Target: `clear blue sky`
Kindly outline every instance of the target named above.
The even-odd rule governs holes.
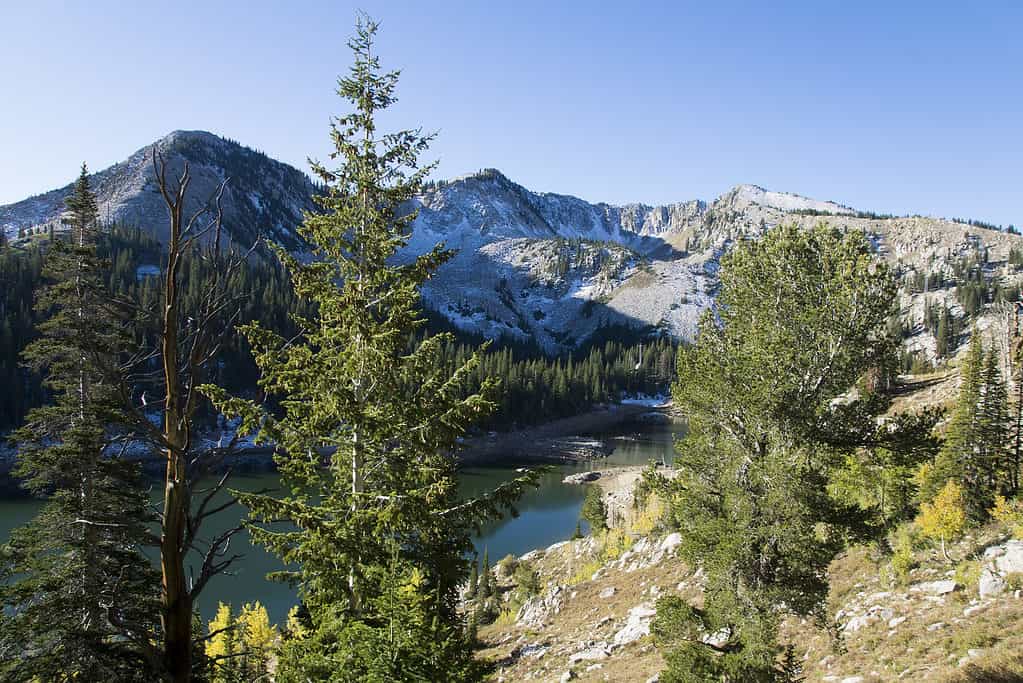
[[[143,2],[3,0],[0,10],[3,95],[0,111],[0,204],[69,182],[82,159],[99,170],[174,129],[204,129],[226,135],[304,169],[306,156],[325,154],[327,117],[343,106],[333,93],[336,76],[351,60],[344,44],[360,6],[382,22],[379,46],[385,65],[403,69],[399,103],[386,124],[423,126],[440,132],[431,153],[442,162],[437,175],[445,178],[492,165],[531,189],[571,193],[592,201],[661,203],[697,197],[711,199],[743,181],[879,211],[972,217],[999,223],[1023,223],[1023,2],[876,2],[702,3],[502,2]]]

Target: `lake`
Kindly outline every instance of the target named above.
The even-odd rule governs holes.
[[[599,436],[612,446],[613,452],[606,458],[584,463],[558,466],[544,476],[540,487],[527,493],[517,507],[521,515],[490,524],[475,541],[481,558],[485,547],[493,564],[509,553],[520,555],[530,550],[570,538],[575,528],[585,491],[583,486],[561,484],[565,474],[617,465],[645,464],[651,460],[671,462],[673,438],[682,432],[681,425],[633,423]],[[201,597],[199,607],[206,621],[213,617],[219,600],[240,606],[244,602],[258,600],[267,607],[272,620],[281,622],[295,601],[295,593],[289,586],[266,581],[265,574],[280,568],[280,563],[260,547],[251,545],[243,534],[232,540],[232,551],[245,554],[231,576],[220,576],[211,581]],[[11,529],[24,524],[36,514],[42,505],[40,501],[26,498],[0,499],[0,542],[5,542]],[[460,474],[461,485],[467,496],[483,491],[516,476],[515,468],[488,467],[463,470]],[[232,476],[231,488],[248,491],[277,487],[277,473]],[[209,536],[235,525],[243,511],[237,507],[207,521],[204,536]]]

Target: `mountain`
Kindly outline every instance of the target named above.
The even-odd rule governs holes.
[[[869,236],[879,256],[895,264],[903,283],[900,305],[908,350],[933,360],[937,348],[927,309],[940,304],[961,324],[972,311],[960,301],[956,286],[983,283],[985,299],[1019,286],[1023,247],[1020,236],[941,218],[876,216],[832,201],[822,201],[751,185],[738,185],[711,202],[695,199],[660,206],[595,204],[571,196],[527,190],[492,168],[451,180],[430,182],[413,203],[419,214],[402,258],[410,259],[442,241],[458,253],[423,288],[425,303],[461,329],[493,338],[502,336],[536,343],[551,353],[568,350],[595,336],[619,334],[624,327],[640,334],[661,334],[692,340],[700,315],[714,303],[720,259],[741,239],[754,238],[784,221],[807,227],[824,220],[842,229],[862,230]],[[225,225],[235,241],[248,242],[261,233],[295,251],[303,248],[295,232],[303,211],[312,209],[313,185],[304,173],[238,144],[204,132],[175,132],[154,143],[176,172],[186,160],[191,164],[195,196],[208,196],[224,178],[231,178],[224,196]],[[94,176],[102,218],[151,228],[158,237],[166,234],[166,213],[154,182],[149,146]],[[0,226],[13,238],[20,229],[58,224],[70,186],[0,208]]]
[[[93,188],[97,196],[101,220],[145,227],[165,242],[167,231],[167,211],[156,184],[152,156],[154,148],[167,161],[167,178],[177,180],[185,161],[189,163],[192,178],[189,195],[193,200],[190,210],[199,208],[199,200],[210,200],[224,178],[229,178],[222,200],[225,230],[236,242],[248,246],[258,234],[266,235],[294,250],[302,246],[293,229],[302,220],[302,210],[312,210],[312,183],[306,175],[294,168],[244,146],[204,131],[176,131],[137,151],[124,161],[92,175]],[[64,199],[72,189],[70,185],[0,208],[0,229],[13,239],[20,229],[48,229],[51,225],[61,231],[60,219],[65,214]]]

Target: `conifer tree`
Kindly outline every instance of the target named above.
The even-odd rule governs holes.
[[[123,447],[131,438],[127,411],[129,388],[122,361],[131,342],[125,335],[125,320],[111,302],[103,280],[108,265],[96,255],[97,211],[85,165],[68,200],[70,239],[50,242],[45,272],[49,284],[40,292],[36,309],[50,316],[40,326],[41,337],[25,350],[24,361],[45,373],[46,383],[54,397],[52,403],[31,411],[24,426],[14,436],[20,452],[17,472],[32,493],[51,497],[37,518],[14,533],[3,554],[3,571],[11,580],[0,582],[0,609],[11,617],[0,633],[0,678],[11,680],[151,680],[157,658],[150,642],[155,631],[157,577],[140,549],[152,539],[146,527],[151,520],[138,466],[123,459]]]
[[[457,438],[472,421],[490,410],[493,380],[485,380],[480,391],[464,397],[463,386],[479,363],[478,352],[452,372],[445,372],[440,353],[451,337],[440,335],[409,344],[423,320],[419,310],[419,287],[451,254],[440,247],[412,261],[396,263],[416,215],[406,208],[431,168],[417,162],[430,139],[414,129],[383,135],[377,131],[376,116],[394,102],[398,72],[382,72],[372,44],[377,24],[361,19],[349,44],[356,58],[348,76],[339,79],[338,91],[355,109],[330,124],[336,168],[316,163],[311,167],[327,188],[317,199],[323,213],[308,214],[299,230],[312,248],[313,260],[303,263],[277,250],[291,274],[296,292],[317,305],[312,318],[298,320],[301,336],[290,341],[256,324],[245,326],[266,393],[280,397],[282,413],[275,416],[214,388],[207,389],[226,414],[243,416],[243,427],[277,444],[276,460],[290,494],[279,498],[262,495],[241,496],[253,516],[252,537],[297,568],[275,576],[297,583],[308,614],[304,638],[288,640],[281,650],[276,681],[473,680],[481,675],[457,609],[458,589],[468,575],[472,531],[513,503],[535,476],[519,478],[482,497],[464,502],[458,494],[453,454]],[[294,531],[262,525],[289,519]]]
[[[1011,485],[1010,461],[1008,456],[1009,420],[1006,390],[995,347],[985,354],[980,333],[974,328],[966,355],[960,367],[961,381],[959,395],[947,430],[944,444],[933,465],[927,470],[920,492],[922,501],[931,501],[950,479],[962,486],[968,518],[974,523],[982,523],[987,519],[996,495],[1009,489]]]
[[[1010,424],[1007,387],[1002,375],[997,345],[993,342],[985,360],[983,375],[984,391],[982,414],[980,423],[985,501],[985,510],[989,510],[994,503],[996,495],[1005,493],[1011,489],[1011,463],[1008,454],[1008,445],[1010,430]]]
[[[604,501],[602,489],[598,486],[588,486],[580,513],[583,520],[587,521],[592,534],[596,534],[607,529],[607,508]]]
[[[476,597],[479,585],[479,576],[478,565],[474,557],[471,567],[469,582],[466,593],[466,599],[472,599]]]
[[[822,225],[810,231],[782,225],[756,242],[741,243],[722,263],[718,315],[708,313],[701,321],[697,345],[680,351],[673,400],[689,418],[689,431],[678,449],[675,480],[650,475],[681,526],[683,558],[704,568],[707,575],[703,606],[694,608],[675,596],[659,600],[652,631],[669,664],[661,681],[788,681],[793,677],[797,664],[778,642],[778,627],[785,614],[823,617],[827,567],[846,537],[866,532],[864,511],[828,496],[828,479],[845,457],[861,448],[909,449],[899,439],[918,422],[907,418],[879,428],[876,418],[890,403],[881,380],[862,384],[861,378],[888,366],[896,348],[885,332],[896,286],[890,270],[874,260],[868,240],[858,231],[839,232]],[[847,394],[858,383],[865,385],[856,398]],[[706,633],[720,635],[709,643]]]

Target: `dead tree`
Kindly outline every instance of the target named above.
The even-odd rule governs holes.
[[[168,180],[168,163],[154,147],[152,162],[157,185],[169,213],[169,228],[166,269],[162,281],[162,309],[157,323],[160,366],[157,379],[162,389],[162,422],[152,435],[166,461],[160,536],[162,658],[166,679],[179,683],[190,681],[193,647],[193,603],[212,577],[227,570],[239,556],[230,554],[231,538],[242,529],[238,526],[205,540],[200,535],[203,521],[235,504],[235,500],[214,503],[216,496],[224,490],[230,473],[229,467],[214,485],[198,490],[199,480],[221,466],[234,449],[236,436],[223,448],[202,450],[193,441],[197,413],[204,401],[198,389],[206,380],[210,369],[238,319],[242,295],[229,289],[232,278],[255,250],[237,251],[222,242],[222,199],[227,180],[193,210],[185,210],[191,176],[187,161],[176,179]],[[184,311],[182,269],[189,259],[204,259],[209,267],[209,281],[204,281],[196,303]],[[189,571],[189,557],[195,553],[197,573]]]

